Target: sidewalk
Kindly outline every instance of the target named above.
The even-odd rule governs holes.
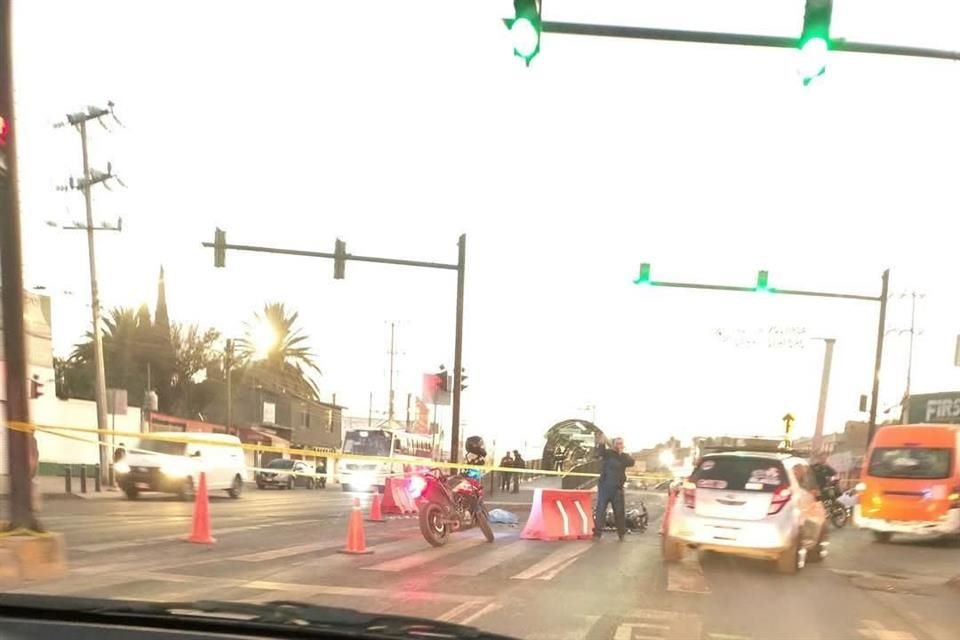
[[[117,499],[124,494],[114,487],[104,486],[102,492],[96,492],[94,479],[87,478],[87,493],[82,493],[79,478],[73,478],[72,485],[72,492],[68,494],[65,490],[65,481],[63,477],[49,476],[41,476],[35,479],[40,492],[44,499],[50,500],[73,499]]]

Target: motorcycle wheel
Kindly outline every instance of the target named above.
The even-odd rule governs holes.
[[[842,528],[848,522],[848,510],[842,507],[834,507],[831,512],[831,521],[836,528]]]
[[[483,509],[479,509],[475,516],[476,523],[481,530],[485,538],[488,543],[493,543],[495,539],[487,514]]]
[[[429,502],[420,509],[419,516],[420,529],[423,536],[429,544],[436,547],[440,547],[446,544],[449,537],[449,530],[444,517],[443,508],[438,504],[434,502]]]

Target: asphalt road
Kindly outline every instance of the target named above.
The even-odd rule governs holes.
[[[610,534],[601,541],[549,542],[519,540],[520,527],[495,525],[497,542],[487,545],[476,531],[465,532],[441,550],[429,547],[421,537],[414,518],[364,524],[370,555],[352,556],[335,553],[343,545],[351,496],[334,488],[318,491],[247,491],[240,500],[214,497],[211,509],[216,545],[192,545],[181,540],[189,531],[192,506],[171,498],[46,500],[42,517],[46,526],[67,536],[71,574],[63,580],[27,585],[19,591],[157,600],[219,599],[245,601],[298,600],[372,611],[423,616],[467,624],[521,638],[611,640],[681,639],[686,640],[807,639],[954,640],[960,627],[960,589],[945,582],[960,571],[960,542],[875,544],[865,533],[849,528],[833,532],[831,554],[823,564],[808,566],[794,576],[779,575],[769,563],[709,554],[691,554],[679,565],[665,566],[661,560],[657,527],[663,508],[662,494],[632,493],[627,501],[646,500],[654,525],[645,533],[629,535],[623,544]],[[531,492],[497,494],[491,502],[526,518]]]

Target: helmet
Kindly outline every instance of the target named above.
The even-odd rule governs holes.
[[[482,437],[478,436],[472,436],[467,438],[465,445],[466,451],[475,455],[483,457],[487,455]]]

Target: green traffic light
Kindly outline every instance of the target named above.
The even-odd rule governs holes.
[[[518,17],[513,22],[510,28],[514,49],[514,54],[519,57],[523,58],[527,63],[535,56],[539,48],[540,35],[538,30],[530,19],[526,17]]]
[[[766,292],[770,291],[768,284],[768,271],[763,270],[758,271],[756,284],[755,291]]]
[[[826,39],[821,37],[812,37],[801,46],[800,53],[800,59],[798,67],[798,74],[801,76],[804,86],[809,85],[811,81],[825,73],[827,62],[827,58],[829,51],[829,47]]]
[[[650,276],[650,263],[642,263],[640,267],[640,271],[638,276],[633,282],[638,285],[651,283]]]

